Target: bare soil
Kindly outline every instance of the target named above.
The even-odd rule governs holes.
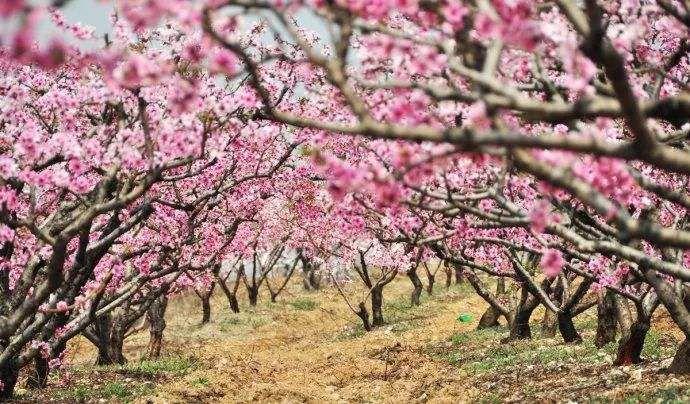
[[[384,313],[388,325],[365,333],[336,290],[305,292],[295,283],[272,304],[265,295],[257,308],[251,308],[245,301],[240,314],[231,314],[220,292],[214,296],[212,322],[202,327],[198,325],[201,315],[200,303],[193,295],[173,299],[168,313],[163,356],[159,361],[140,361],[149,336],[146,330],[132,335],[126,342],[127,365],[118,367],[94,367],[95,349],[82,338],[71,344],[68,365],[62,374],[52,375],[49,387],[41,391],[18,389],[18,400],[26,402],[129,402],[175,403],[202,402],[379,402],[383,403],[426,402],[690,402],[690,378],[664,374],[663,366],[672,356],[682,335],[662,313],[655,321],[643,353],[648,360],[642,365],[622,368],[611,366],[615,343],[598,350],[592,343],[596,319],[593,310],[581,315],[576,322],[586,342],[578,345],[565,345],[560,338],[547,339],[539,336],[540,311],[533,316],[534,339],[506,344],[499,342],[508,334],[504,328],[475,331],[478,320],[486,305],[464,285],[454,285],[448,290],[438,284],[434,296],[424,296],[421,307],[409,307],[410,284],[401,278],[386,288]],[[471,314],[471,322],[459,322],[459,314]]]

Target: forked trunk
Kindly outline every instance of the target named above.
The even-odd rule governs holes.
[[[521,292],[521,297],[512,317],[510,323],[510,332],[508,340],[525,339],[529,339],[532,337],[529,321],[533,312],[539,303],[539,300],[532,296],[524,286]]]
[[[510,325],[510,334],[508,338],[509,340],[524,339],[531,339],[531,331],[530,327],[529,322],[533,309],[524,309],[516,312],[514,316]]]
[[[123,321],[120,315],[116,314],[111,316],[104,316],[96,322],[96,326],[98,342],[98,355],[95,365],[102,365],[125,364],[127,361],[123,353],[124,337],[125,331],[119,322]]]
[[[230,308],[233,313],[239,313],[240,311],[239,303],[235,295],[228,295],[227,297],[229,305]]]

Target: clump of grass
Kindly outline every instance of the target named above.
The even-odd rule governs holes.
[[[317,303],[311,299],[307,297],[300,297],[288,303],[292,307],[297,310],[308,311],[314,310],[317,306]]]
[[[170,356],[155,360],[143,360],[139,362],[132,362],[122,366],[120,372],[138,376],[146,376],[169,375],[179,376],[186,374],[197,366],[197,360],[191,357],[175,356]]]

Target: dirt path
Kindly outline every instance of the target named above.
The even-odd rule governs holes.
[[[218,313],[214,324],[192,334],[169,336],[173,340],[186,339],[185,345],[189,347],[211,367],[197,369],[186,378],[207,377],[209,389],[190,388],[186,380],[165,387],[165,394],[159,397],[164,401],[182,398],[202,400],[213,396],[219,401],[363,401],[406,402],[440,396],[450,401],[457,401],[466,396],[458,369],[444,361],[430,361],[426,351],[430,345],[447,340],[453,333],[471,327],[457,323],[456,318],[460,312],[478,313],[480,308],[476,301],[460,298],[464,294],[458,289],[443,291],[432,301],[427,301],[419,308],[408,308],[406,285],[395,285],[389,292],[386,312],[391,324],[367,334],[359,328],[352,313],[348,312],[340,296],[331,291],[299,296],[285,296],[282,303],[260,307],[252,313],[245,313],[235,316]]]
[[[213,322],[202,327],[197,325],[201,314],[198,300],[191,296],[174,300],[166,316],[168,320],[164,350],[166,356],[158,361],[139,361],[148,339],[147,331],[135,334],[126,341],[126,356],[131,360],[127,366],[104,368],[90,365],[96,353],[88,342],[76,341],[70,348],[68,380],[51,379],[49,391],[21,393],[30,403],[55,397],[58,401],[183,403],[192,402],[506,402],[603,402],[623,400],[627,402],[690,402],[690,379],[662,374],[659,370],[672,354],[680,338],[675,328],[662,318],[658,320],[649,333],[643,354],[649,361],[637,367],[618,368],[611,365],[615,342],[600,350],[593,346],[594,312],[577,317],[576,324],[586,342],[575,346],[563,344],[561,338],[541,338],[539,331],[540,312],[535,312],[532,326],[535,339],[504,344],[499,341],[508,334],[504,328],[476,331],[476,323],[485,306],[479,298],[464,286],[438,287],[433,297],[424,296],[421,307],[409,307],[409,284],[403,278],[386,289],[384,312],[388,325],[366,334],[338,294],[330,289],[316,293],[302,292],[297,284],[280,296],[278,303],[267,303],[266,297],[256,309],[244,305],[242,313],[234,314],[227,310],[220,294],[213,303]],[[470,314],[474,320],[461,324],[457,319],[461,313]]]

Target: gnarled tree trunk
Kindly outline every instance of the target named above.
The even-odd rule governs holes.
[[[539,304],[539,300],[532,296],[524,286],[521,291],[521,297],[512,317],[510,324],[510,332],[508,340],[525,339],[530,339],[532,336],[529,321],[532,314],[535,309]]]
[[[597,329],[595,339],[595,347],[600,348],[615,340],[616,336],[616,327],[617,321],[615,299],[614,293],[610,291],[606,291],[603,295],[599,297],[597,304]]]
[[[163,334],[166,327],[165,314],[167,308],[168,300],[168,296],[164,294],[156,298],[147,311],[146,315],[149,323],[150,334],[147,357],[150,359],[156,359],[160,357],[160,353],[162,348]]]
[[[417,268],[412,268],[406,272],[407,276],[410,280],[413,286],[413,289],[411,293],[411,304],[414,306],[420,306],[420,300],[421,294],[423,290],[423,285],[417,273]]]

